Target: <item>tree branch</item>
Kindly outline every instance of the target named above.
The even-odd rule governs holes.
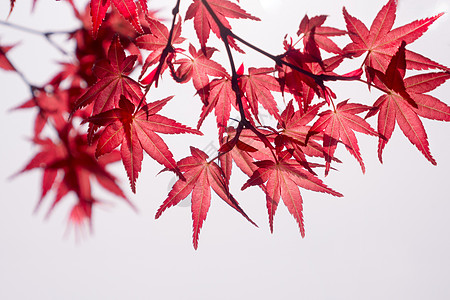
[[[162,53],[152,81],[152,82],[147,85],[145,89],[144,95],[141,100],[138,106],[137,107],[136,111],[138,111],[141,106],[142,105],[147,94],[153,82],[155,82],[155,87],[157,87],[159,78],[160,75],[168,54],[174,52],[172,45],[173,33],[175,25],[176,17],[177,16],[179,12],[179,8],[181,0],[177,0],[175,6],[172,10],[172,15],[173,15],[171,27],[169,34],[168,40],[164,49]]]
[[[236,68],[231,50],[228,39],[229,36],[232,36],[232,32],[222,24],[213,10],[209,4],[206,0],[202,0],[202,2],[219,28],[221,37],[222,40],[226,49],[230,64],[232,73],[231,84],[232,82],[232,88],[235,94],[236,98],[236,102],[238,105],[241,118],[238,126],[236,130],[236,134],[232,141],[230,150],[236,145],[238,139],[243,128],[249,129],[257,135],[260,139],[271,151],[276,161],[278,159],[273,151],[274,147],[272,145],[265,136],[258,131],[250,122],[246,117],[242,101],[241,94],[238,81],[238,76],[236,70]]]
[[[44,37],[48,43],[63,54],[66,55],[70,55],[50,38],[52,37],[50,36],[57,34],[68,34],[72,32],[68,31],[48,32],[43,32],[30,28],[7,22],[0,20],[0,24],[24,32],[36,35],[39,35]]]

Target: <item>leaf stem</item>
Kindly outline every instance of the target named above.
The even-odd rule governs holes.
[[[361,82],[369,86],[377,89],[383,92],[384,93],[390,94],[389,93],[389,91],[385,90],[384,89],[377,86],[371,83],[370,83],[367,81],[360,79],[356,80],[359,82]]]

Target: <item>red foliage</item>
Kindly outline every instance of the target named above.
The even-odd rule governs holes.
[[[48,213],[70,192],[74,192],[78,200],[73,209],[78,211],[80,206],[84,209],[77,213],[77,222],[84,220],[90,221],[91,217],[91,209],[93,205],[101,202],[92,195],[91,190],[91,180],[92,176],[106,189],[112,193],[128,201],[121,189],[117,184],[114,176],[105,169],[105,166],[120,159],[115,152],[101,159],[97,159],[94,155],[94,147],[87,144],[87,139],[86,134],[77,133],[71,126],[71,124],[67,124],[67,126],[57,131],[59,140],[55,142],[48,138],[44,139],[35,138],[33,142],[41,148],[41,151],[35,155],[33,159],[22,169],[21,173],[27,171],[37,168],[43,169],[42,186],[42,191],[38,206],[51,189],[55,189],[55,197]]]
[[[207,161],[208,156],[203,151],[191,146],[191,156],[184,158],[177,163],[178,168],[183,172],[183,179],[181,178],[175,183],[167,198],[158,210],[155,218],[159,218],[163,211],[170,207],[175,205],[188,196],[192,191],[192,202],[191,206],[193,223],[193,242],[195,250],[198,244],[198,239],[200,230],[205,219],[210,205],[211,195],[210,187],[214,190],[216,194],[253,224],[256,225],[248,217],[240,207],[238,203],[230,193],[228,187],[228,183],[224,176],[223,172],[219,166],[213,161]]]
[[[430,25],[443,14],[417,21],[393,29],[398,1],[391,0],[380,10],[369,29],[358,19],[343,9],[346,30],[325,26],[326,16],[303,17],[297,32],[298,40],[284,39],[284,53],[272,55],[242,39],[232,31],[229,18],[259,20],[228,0],[192,0],[182,20],[179,11],[179,0],[173,10],[172,26],[168,26],[148,9],[146,0],[91,0],[86,10],[79,12],[73,2],[68,0],[82,26],[68,35],[75,44],[73,60],[61,64],[61,71],[40,88],[29,84],[32,98],[17,108],[37,109],[33,140],[40,150],[22,171],[41,169],[43,173],[41,200],[53,189],[56,193],[51,209],[72,191],[77,199],[69,218],[77,225],[91,222],[93,205],[101,202],[91,192],[91,179],[95,177],[99,184],[112,193],[128,201],[113,176],[105,168],[110,163],[122,160],[133,193],[145,153],[179,177],[156,214],[157,219],[167,209],[192,194],[193,244],[197,248],[200,231],[210,206],[212,189],[223,200],[253,224],[230,192],[230,182],[233,164],[250,178],[241,189],[256,185],[265,193],[271,231],[276,210],[281,198],[298,224],[301,235],[305,235],[301,189],[307,189],[341,197],[341,194],[326,186],[315,172],[316,168],[325,168],[325,175],[332,171],[331,162],[342,162],[334,156],[337,146],[343,145],[365,170],[354,131],[379,137],[378,151],[379,159],[397,123],[405,135],[431,163],[436,164],[430,153],[426,132],[420,118],[450,121],[450,106],[427,94],[450,78],[448,68],[406,48],[424,34]],[[158,113],[173,96],[152,103],[147,100],[152,84],[168,74],[178,83],[191,82],[203,104],[196,130]],[[161,134],[202,134],[199,130],[206,118],[213,110],[216,117],[219,151],[211,157],[191,145],[191,155],[177,162]],[[328,86],[328,81],[356,81],[383,92],[372,106],[346,100],[335,101],[338,96]],[[242,64],[238,70],[234,62],[234,51],[241,52],[239,42],[275,61],[272,66],[249,67],[246,75]],[[211,30],[223,43],[232,68],[228,71],[212,57],[217,49],[207,44]],[[364,56],[361,68],[343,75],[335,73],[336,68],[350,59]],[[17,72],[25,82],[25,78],[9,61],[11,46],[0,46],[0,68]],[[191,18],[199,43],[181,37],[182,29]],[[332,39],[337,36],[347,36],[351,42],[342,48]],[[365,120],[377,115],[377,131]],[[406,77],[406,71],[416,69],[416,75]],[[79,124],[89,123],[88,134]],[[45,129],[52,129],[56,135],[49,137]],[[434,68],[439,71],[425,73],[417,72]],[[233,113],[239,114],[239,120],[230,119]],[[358,115],[367,111],[366,119]],[[263,117],[270,117],[272,121],[266,122]],[[11,12],[16,1],[11,0]]]
[[[100,136],[96,149],[95,156],[97,157],[110,152],[121,144],[121,149],[122,161],[127,172],[129,178],[132,191],[135,192],[135,182],[141,169],[141,165],[143,157],[143,150],[158,162],[184,179],[175,162],[172,154],[163,140],[163,139],[154,132],[169,134],[189,133],[198,134],[202,133],[178,123],[171,119],[156,114],[172,97],[146,104],[137,110],[134,104],[132,103],[122,95],[118,107],[93,116],[86,119],[82,122],[89,122],[98,126],[106,126]]]
[[[15,46],[0,46],[0,68],[9,71],[14,71],[15,69],[7,58],[5,54]]]
[[[138,33],[144,33],[139,20],[137,6],[133,0],[112,0],[112,2],[121,15],[133,26]],[[111,0],[91,0],[90,4],[92,21],[92,34],[94,38],[97,38],[98,30],[102,23],[111,4]],[[145,0],[141,2],[145,4]]]
[[[380,161],[382,161],[382,153],[393,132],[394,128],[396,122],[410,142],[416,146],[433,165],[437,164],[430,152],[426,133],[419,116],[431,119],[445,121],[450,121],[450,107],[439,100],[429,95],[423,94],[436,88],[450,78],[450,74],[446,72],[429,73],[413,76],[408,78],[404,78],[406,65],[405,52],[405,45],[404,42],[397,52],[393,57],[384,74],[378,70],[374,70],[375,78],[373,82],[387,93],[381,96],[374,104],[374,110],[367,115],[371,116],[378,113],[378,130],[380,134],[378,153]]]
[[[194,27],[196,32],[202,49],[206,49],[206,44],[209,38],[210,30],[218,37],[221,38],[220,27],[209,12],[205,2],[201,0],[193,0],[186,13],[185,20],[194,19]],[[207,2],[216,15],[217,20],[227,29],[232,29],[227,19],[228,18],[250,19],[259,21],[260,19],[249,14],[239,7],[238,5],[227,0],[209,0]],[[241,51],[232,38],[230,38],[229,42],[236,50]]]
[[[353,131],[356,131],[370,135],[378,136],[377,132],[375,132],[365,120],[356,115],[370,109],[370,107],[361,104],[347,103],[347,100],[346,100],[336,105],[336,109],[325,111],[319,114],[319,118],[309,130],[309,134],[319,133],[323,133],[323,143],[325,154],[326,165],[325,174],[329,172],[331,160],[333,156],[338,143],[340,141],[345,145],[347,149],[358,161],[364,174],[365,168],[359,149],[356,138]]]
[[[304,237],[305,233],[303,221],[302,204],[302,200],[298,187],[314,191],[331,194],[335,196],[343,196],[324,185],[320,179],[306,170],[296,161],[291,159],[292,155],[289,151],[283,151],[270,160],[257,161],[253,163],[258,167],[251,176],[249,180],[243,185],[242,190],[253,185],[262,185],[267,182],[263,190],[266,194],[267,207],[269,216],[269,220],[271,231],[273,231],[273,217],[276,211],[280,198],[282,198],[289,211],[297,221],[302,236]]]
[[[397,0],[390,0],[379,12],[371,25],[370,30],[359,20],[349,14],[345,8],[343,10],[348,32],[352,42],[344,48],[344,52],[351,56],[356,57],[366,54],[364,65],[384,72],[386,69],[392,57],[403,42],[410,44],[423,35],[431,24],[444,14],[442,13],[432,17],[421,20],[417,20],[397,28],[392,29],[396,16]],[[408,69],[418,69],[420,70],[434,68],[449,69],[431,60],[411,51],[406,51],[406,64]]]

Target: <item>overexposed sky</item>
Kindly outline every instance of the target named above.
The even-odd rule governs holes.
[[[397,126],[385,150],[383,166],[377,160],[377,139],[357,134],[367,171],[363,176],[356,160],[341,147],[336,154],[345,162],[325,179],[326,184],[345,195],[343,199],[303,190],[306,237],[302,240],[296,223],[283,204],[279,205],[274,224],[274,234],[270,234],[264,195],[256,186],[240,192],[245,176],[236,171],[231,181],[231,190],[246,212],[260,226],[256,229],[214,195],[207,219],[203,226],[197,251],[193,250],[191,213],[187,204],[171,208],[157,221],[153,216],[171,188],[172,174],[164,173],[156,176],[161,167],[150,159],[144,159],[143,170],[138,178],[136,196],[130,193],[122,164],[114,165],[113,172],[121,176],[121,185],[140,212],[135,212],[122,202],[101,191],[99,195],[113,204],[94,211],[94,232],[77,242],[73,234],[64,235],[70,200],[65,200],[46,221],[45,214],[52,195],[42,209],[32,214],[40,193],[41,175],[37,170],[9,180],[36,152],[27,139],[31,137],[31,112],[9,110],[28,99],[29,92],[16,74],[0,71],[1,102],[0,107],[1,136],[0,259],[0,299],[450,299],[450,196],[448,191],[450,162],[450,124],[431,120],[423,120],[429,139],[431,152],[439,165],[433,167],[406,138]],[[240,0],[242,7],[263,20],[259,23],[235,20],[231,24],[237,34],[274,53],[280,53],[284,34],[294,36],[304,15],[328,14],[327,24],[344,29],[342,6],[368,26],[385,1],[366,1]],[[20,43],[11,52],[11,60],[35,83],[45,82],[57,69],[54,62],[66,59],[41,39],[0,25],[0,44]],[[44,31],[76,28],[66,3],[50,0],[39,0],[34,14],[30,14],[30,0],[16,2],[16,9],[8,21]],[[162,112],[194,128],[201,108],[190,85],[176,86],[167,78],[161,82],[161,89],[148,96],[151,101],[163,98],[168,90],[176,95]],[[449,67],[450,63],[450,18],[446,14],[409,48]],[[396,26],[450,9],[447,1],[432,0],[426,1],[400,0]],[[204,149],[217,137],[213,116],[209,116],[203,126],[205,137],[181,136],[166,138],[177,160],[188,155],[188,144]],[[333,86],[340,100],[349,99],[371,105],[379,95],[358,84]],[[247,67],[271,66],[272,62],[244,48],[250,56],[236,56]],[[431,94],[450,105],[450,83],[446,83]],[[148,1],[163,13],[169,13],[174,1]],[[5,19],[9,10],[9,1],[0,1],[0,18]],[[350,72],[361,60],[341,69]],[[183,1],[183,15],[189,2]]]

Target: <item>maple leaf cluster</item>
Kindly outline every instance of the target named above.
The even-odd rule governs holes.
[[[428,93],[450,78],[449,68],[406,48],[427,31],[442,14],[393,28],[398,2],[391,0],[382,7],[369,28],[344,8],[345,30],[325,26],[326,16],[302,17],[296,36],[283,40],[284,52],[277,55],[270,54],[237,35],[232,29],[228,19],[260,20],[229,0],[193,0],[184,15],[179,11],[180,1],[176,1],[171,26],[166,26],[148,6],[146,1],[91,0],[85,10],[79,11],[72,1],[68,0],[82,26],[67,36],[75,42],[75,61],[61,63],[61,71],[41,87],[30,85],[32,98],[17,108],[34,108],[36,112],[33,142],[41,149],[24,168],[22,172],[37,168],[43,171],[41,201],[52,188],[56,193],[51,209],[72,191],[78,200],[69,216],[77,224],[91,221],[93,205],[102,202],[90,192],[93,177],[103,187],[131,204],[106,166],[112,162],[121,161],[129,180],[131,191],[135,193],[144,153],[160,164],[164,171],[173,172],[178,178],[156,214],[157,219],[167,209],[192,194],[193,244],[197,249],[200,230],[211,204],[211,190],[252,224],[256,225],[244,211],[230,191],[231,170],[236,167],[249,177],[241,189],[258,186],[265,195],[271,232],[277,206],[281,199],[297,223],[302,237],[305,233],[301,190],[305,189],[341,197],[340,193],[328,187],[318,175],[322,169],[326,176],[341,160],[335,156],[337,147],[345,147],[365,172],[365,168],[355,132],[377,137],[379,161],[397,123],[408,140],[433,164],[437,164],[430,153],[426,132],[420,118],[450,121],[450,107]],[[184,125],[159,113],[174,96],[150,102],[152,86],[157,87],[161,76],[169,76],[179,84],[192,83],[202,104],[196,128]],[[164,139],[165,134],[201,134],[203,122],[213,111],[216,119],[218,152],[213,158],[194,146],[190,147],[190,156],[176,160]],[[335,100],[339,97],[328,86],[329,81],[359,81],[371,90],[381,91],[382,95],[372,103],[355,103],[349,100]],[[245,71],[244,65],[236,66],[233,56],[234,51],[243,53],[242,45],[273,60],[273,66],[250,67]],[[208,44],[211,31],[222,41],[231,66],[229,71],[212,57],[218,50]],[[339,75],[335,71],[344,61],[362,57],[361,68]],[[10,46],[0,46],[0,68],[18,72],[8,59]],[[182,37],[182,28],[192,21],[198,41]],[[350,44],[340,47],[333,39],[339,36],[348,36]],[[261,122],[262,111],[273,118],[273,127]],[[377,116],[377,125],[374,129],[366,120]],[[46,128],[53,129],[56,134],[48,138]],[[415,75],[406,77],[407,70],[415,70]],[[232,113],[239,114],[239,120],[231,120]],[[11,12],[16,1],[11,0]]]

